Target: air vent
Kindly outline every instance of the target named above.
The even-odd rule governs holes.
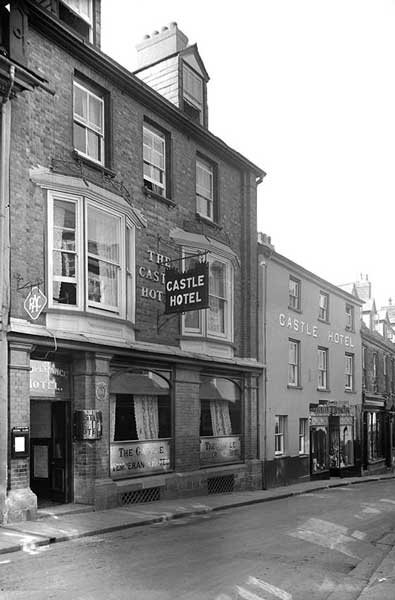
[[[208,494],[216,494],[229,493],[234,491],[234,474],[230,475],[220,476],[207,479],[208,490]]]
[[[160,487],[154,487],[152,488],[142,489],[134,491],[126,492],[120,495],[120,505],[127,505],[144,503],[148,503],[160,500]]]

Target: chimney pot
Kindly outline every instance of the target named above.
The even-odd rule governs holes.
[[[155,36],[159,34],[159,31],[158,30],[154,30],[151,35],[151,37]]]
[[[166,26],[161,27],[161,31],[155,30],[149,35],[145,36],[143,40],[137,46],[137,63],[139,69],[143,68],[185,49],[188,44],[188,38],[178,27],[176,22],[173,22]]]

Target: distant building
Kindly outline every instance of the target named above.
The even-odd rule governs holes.
[[[261,390],[260,452],[264,462],[264,485],[268,487],[314,478],[325,478],[335,475],[360,473],[361,465],[360,441],[361,423],[362,377],[360,330],[360,309],[362,302],[354,296],[333,285],[276,252],[267,235],[258,234],[258,248],[261,297],[259,308],[260,321],[258,330],[261,341],[262,360],[266,367]]]

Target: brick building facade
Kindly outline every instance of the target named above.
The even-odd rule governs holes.
[[[100,51],[100,1],[14,2],[9,7],[23,17],[21,60],[41,85],[12,99],[9,196],[11,242],[9,279],[11,288],[7,341],[8,347],[8,385],[9,437],[2,458],[4,495],[1,509],[3,522],[34,517],[39,502],[52,501],[92,504],[96,509],[165,497],[261,487],[261,466],[257,452],[257,381],[260,371],[257,354],[256,190],[265,173],[208,131],[207,118],[207,74],[196,45],[188,46],[187,39],[174,22],[143,44],[144,56],[139,72],[133,75]],[[208,309],[169,314],[164,313],[165,279],[168,266],[176,266],[181,273],[203,264],[208,264],[210,287]],[[169,98],[155,77],[145,84],[143,75],[166,64],[169,77],[177,80],[177,95]],[[196,286],[192,275],[181,286]]]

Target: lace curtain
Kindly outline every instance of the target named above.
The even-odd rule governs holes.
[[[212,422],[213,436],[232,435],[232,429],[229,410],[229,403],[224,400],[212,400],[210,403],[211,420]]]
[[[137,434],[139,440],[143,440],[158,439],[159,435],[158,399],[158,396],[138,395],[134,395],[135,418]]]

